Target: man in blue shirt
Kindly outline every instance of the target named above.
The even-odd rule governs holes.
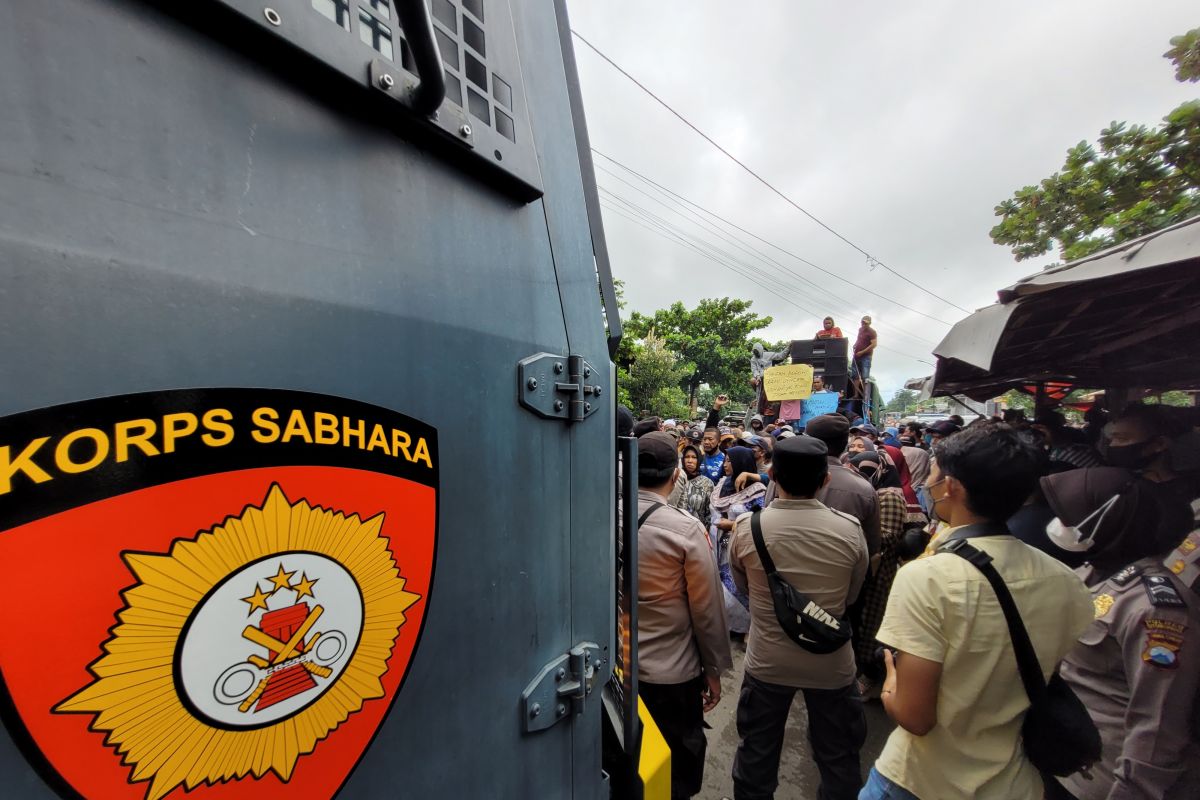
[[[707,427],[704,432],[701,442],[704,455],[700,469],[701,473],[713,481],[714,485],[718,482],[723,475],[723,469],[726,456],[719,448],[720,435],[718,429],[714,427]]]

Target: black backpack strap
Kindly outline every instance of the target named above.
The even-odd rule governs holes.
[[[1020,677],[1031,703],[1037,703],[1045,693],[1046,685],[1037,656],[1012,596],[1002,578],[992,563],[993,559],[987,554],[972,546],[964,539],[958,539],[940,548],[939,552],[951,553],[965,559],[979,569],[991,585],[1005,616],[1017,661]]]
[[[751,528],[755,547],[765,571],[768,575],[776,573],[776,568],[766,547],[762,532],[759,516],[762,510],[756,510],[752,513],[751,524]]]
[[[654,502],[647,510],[642,513],[638,519],[637,524],[638,529],[640,529],[647,519],[650,516],[658,509],[665,506],[665,504],[660,502]]]

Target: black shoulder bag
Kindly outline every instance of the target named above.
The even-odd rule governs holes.
[[[1012,642],[1021,679],[1030,702],[1022,727],[1024,749],[1031,762],[1044,774],[1066,776],[1080,771],[1086,775],[1089,767],[1101,759],[1101,738],[1098,730],[1083,704],[1056,670],[1047,683],[1043,679],[1040,664],[1014,601],[1002,578],[994,567],[990,556],[969,544],[966,538],[955,537],[938,550],[962,557],[980,570],[990,583],[1004,613]]]
[[[851,627],[848,619],[836,617],[790,585],[779,575],[766,547],[759,518],[760,510],[752,513],[751,526],[755,546],[767,577],[776,616],[784,632],[800,647],[815,654],[829,654],[841,648],[851,637]]]

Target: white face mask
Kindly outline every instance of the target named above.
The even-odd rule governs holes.
[[[1116,503],[1120,496],[1116,494],[1088,515],[1076,526],[1067,526],[1057,517],[1047,524],[1046,532],[1051,542],[1058,547],[1069,552],[1083,553],[1089,551],[1095,543],[1094,536],[1104,518]]]

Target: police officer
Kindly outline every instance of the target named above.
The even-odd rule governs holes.
[[[827,800],[856,797],[861,784],[859,753],[867,732],[864,712],[855,682],[855,659],[850,641],[828,655],[808,652],[787,636],[777,619],[769,585],[752,534],[751,513],[738,518],[730,547],[731,569],[735,583],[750,596],[751,623],[737,713],[737,728],[740,738],[733,769],[736,800],[772,798],[778,783],[778,768],[789,709],[796,692],[802,690],[808,714],[810,743],[822,779],[818,797]],[[795,436],[777,443],[769,473],[777,493],[773,505],[759,513],[763,540],[777,571],[791,586],[833,616],[841,618],[860,590],[869,566],[868,546],[858,519],[824,505],[814,497],[829,481],[828,449],[822,441],[808,436]]]
[[[638,606],[639,692],[671,750],[672,798],[688,798],[700,792],[706,749],[702,715],[716,706],[721,694],[720,675],[732,666],[722,591],[708,533],[694,516],[671,506],[668,500],[680,472],[674,439],[664,432],[649,432],[638,439]]]
[[[1192,525],[1190,509],[1169,487],[1139,478],[1124,469],[1107,467],[1075,470],[1042,478],[1042,487],[1056,516],[1047,531],[1052,541],[1064,549],[1087,553],[1089,562],[1078,571],[1093,593],[1095,619],[1062,663],[1061,673],[1087,708],[1100,732],[1103,745],[1102,761],[1092,768],[1090,779],[1080,774],[1046,782],[1047,797],[1083,800],[1136,800],[1200,798],[1200,748],[1197,744],[1196,715],[1200,684],[1200,572],[1200,533],[1183,538]]]

